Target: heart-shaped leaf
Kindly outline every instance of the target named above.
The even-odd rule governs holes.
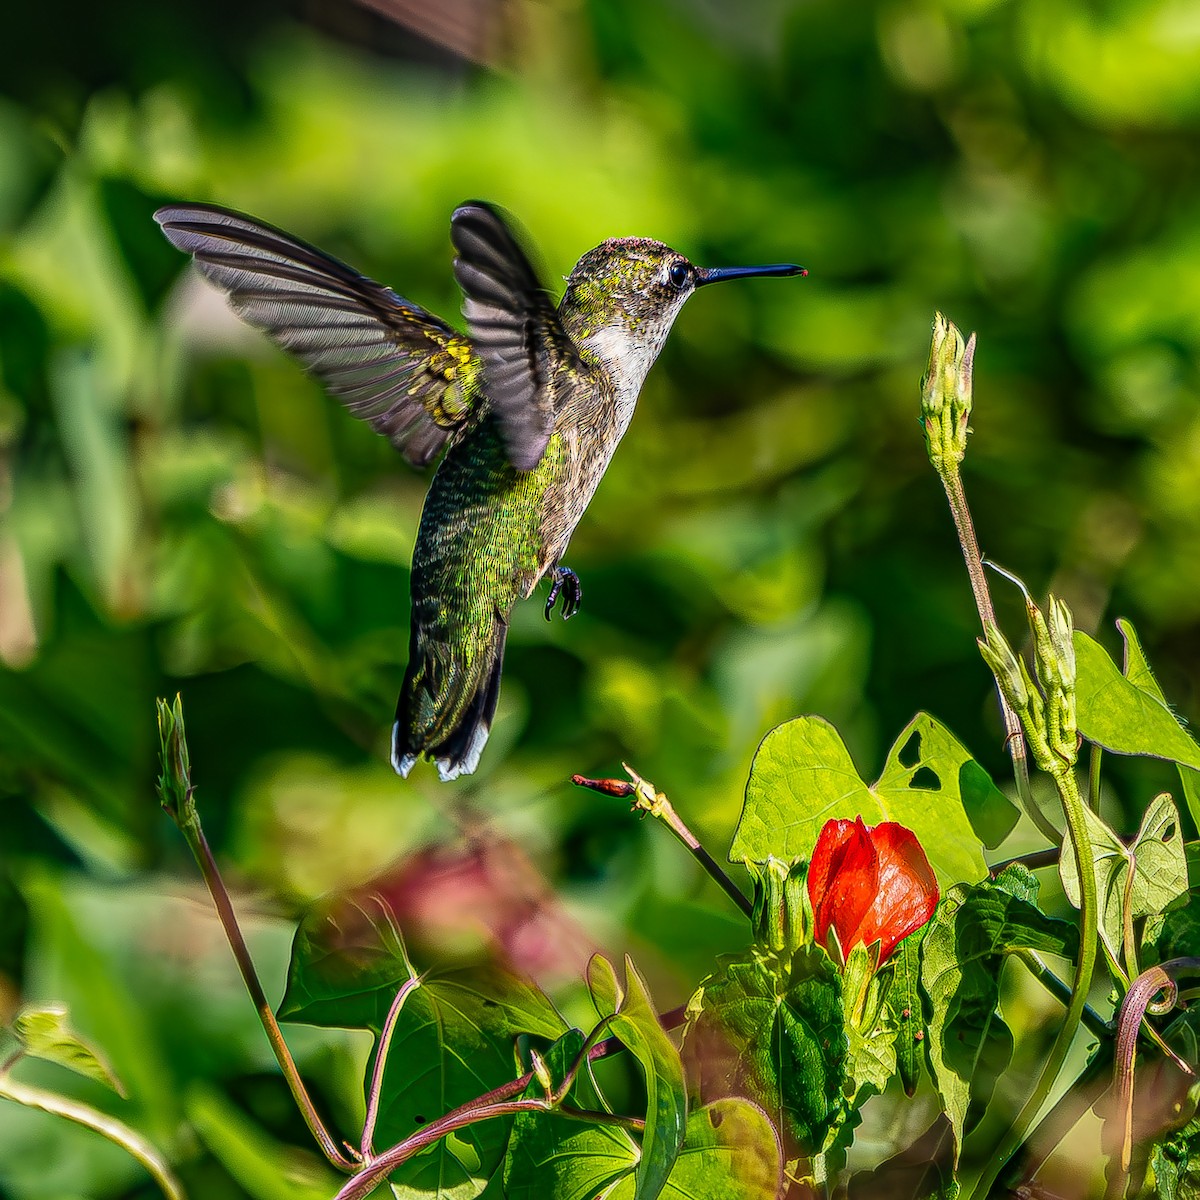
[[[1012,807],[956,739],[929,714],[919,714],[895,741],[878,782],[871,788],[862,781],[838,732],[820,717],[803,716],[773,729],[759,746],[751,769],[744,805],[730,853],[731,861],[764,862],[771,856],[785,859],[808,858],[827,819],[862,817],[869,826],[892,820],[915,832],[943,888],[982,878],[987,872],[978,835],[966,808],[967,799],[990,838],[1007,829],[1003,812]]]
[[[1085,807],[1084,813],[1091,839],[1100,918],[1100,936],[1114,963],[1122,963],[1125,922],[1159,914],[1188,892],[1187,865],[1179,816],[1171,797],[1164,793],[1151,802],[1145,813],[1138,834],[1128,847],[1098,815]],[[1065,894],[1074,906],[1080,906],[1079,880],[1074,855],[1065,847],[1058,866]]]
[[[1169,707],[1148,665],[1132,627],[1128,622],[1118,622],[1126,641],[1126,676],[1097,642],[1077,629],[1074,634],[1077,668],[1076,706],[1078,726],[1084,737],[1116,753],[1164,758],[1193,769],[1200,769],[1200,748]]]
[[[384,1067],[374,1142],[380,1151],[405,1139],[430,1121],[514,1078],[513,1039],[521,1033],[555,1039],[567,1026],[538,987],[493,964],[429,974],[407,998],[395,1026]],[[294,939],[286,993],[280,1008],[280,1019],[326,1027],[365,1028],[378,1035],[400,984],[415,975],[398,928],[383,901],[363,891],[326,899],[305,915]],[[480,1193],[501,1163],[512,1119],[500,1118],[477,1123],[446,1137],[393,1172],[390,1180],[409,1195],[431,1193],[443,1200],[469,1200]],[[373,1058],[367,1069],[367,1082],[372,1078]]]

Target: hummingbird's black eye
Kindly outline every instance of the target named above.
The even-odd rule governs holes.
[[[681,290],[687,285],[691,276],[691,268],[689,264],[685,262],[677,262],[669,269],[669,278],[673,286]]]

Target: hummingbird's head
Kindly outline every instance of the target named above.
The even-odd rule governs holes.
[[[694,266],[686,257],[661,242],[642,238],[609,239],[583,255],[570,274],[559,310],[564,327],[576,343],[600,359],[619,388],[636,394],[686,299],[701,285],[729,278],[758,275],[803,275],[805,269],[788,264],[767,266],[706,269]]]

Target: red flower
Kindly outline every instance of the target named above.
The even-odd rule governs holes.
[[[860,816],[854,820],[830,820],[822,827],[810,863],[806,884],[815,919],[815,939],[828,947],[831,928],[837,935],[836,947],[844,961],[854,946],[879,944],[876,966],[884,964],[901,940],[930,921],[939,899],[938,883],[919,842],[911,830],[891,821],[868,829]]]

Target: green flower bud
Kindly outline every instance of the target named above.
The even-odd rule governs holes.
[[[1076,667],[1075,650],[1073,642],[1073,621],[1071,612],[1064,602],[1052,596],[1049,599],[1049,635],[1058,668],[1058,673],[1064,690],[1073,693],[1076,680]]]
[[[1050,729],[1050,741],[1052,750],[1068,766],[1074,766],[1078,753],[1078,737],[1076,721],[1074,694],[1059,691],[1048,702],[1048,707],[1052,708],[1052,717],[1047,722]]]
[[[1028,707],[1030,688],[1027,684],[1028,677],[1021,663],[995,624],[988,623],[985,627],[985,639],[976,639],[982,657],[996,678],[1000,690],[1009,706],[1015,712],[1020,714]]]
[[[959,330],[941,314],[937,313],[934,320],[929,363],[922,384],[922,420],[930,462],[940,474],[955,468],[965,454],[969,418],[972,405],[972,376],[975,334],[965,342]]]
[[[157,782],[161,805],[177,824],[194,818],[194,806],[190,773],[190,758],[186,738],[181,698],[178,693],[172,706],[162,699],[157,700],[158,727],[160,742],[160,759],[162,770]]]
[[[793,862],[770,856],[765,863],[747,863],[754,880],[754,894],[752,918],[756,944],[773,952],[790,955],[808,940],[804,904],[807,863],[802,860]]]

